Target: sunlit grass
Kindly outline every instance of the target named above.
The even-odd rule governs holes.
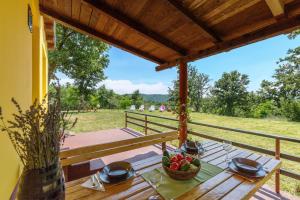
[[[201,113],[191,113],[191,121],[206,123],[233,128],[255,131],[284,136],[298,138],[300,139],[300,122],[292,122],[276,119],[261,119],[245,118],[221,116]],[[91,131],[115,128],[123,128],[125,125],[125,115],[123,110],[99,110],[101,111],[75,114],[73,116],[78,118],[78,123],[72,131],[79,133]],[[188,127],[194,131],[203,133],[217,137],[247,144],[272,150],[274,150],[275,146],[274,139],[270,139],[246,134],[242,134],[205,127],[192,125]],[[281,189],[300,196],[300,182],[281,175]],[[300,144],[288,142],[281,142],[281,152],[297,156],[300,156]],[[299,173],[300,173],[300,163],[297,163],[283,160],[283,168]],[[149,117],[148,120],[165,124],[176,127],[179,126],[177,122]],[[164,116],[172,118],[176,118],[176,115],[169,112],[152,112],[150,113],[146,111],[145,113]],[[129,127],[139,131],[144,132],[143,128],[129,124]],[[148,126],[163,131],[167,129],[151,125]],[[268,182],[271,185],[275,184],[273,179]],[[134,117],[143,119],[143,116],[134,115]],[[149,130],[148,134],[152,134]]]

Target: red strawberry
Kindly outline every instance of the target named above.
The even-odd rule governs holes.
[[[179,165],[177,162],[172,162],[170,166],[170,169],[175,171],[178,170],[180,166]]]
[[[178,159],[176,155],[175,155],[173,156],[172,156],[170,160],[172,162],[170,163],[174,162],[178,162]]]
[[[184,157],[182,154],[177,154],[176,156],[178,161],[180,161],[185,158]]]
[[[188,162],[192,162],[193,158],[189,156],[185,156],[187,157],[185,158]]]

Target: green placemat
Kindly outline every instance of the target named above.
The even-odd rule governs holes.
[[[205,162],[201,161],[201,169],[195,178],[189,180],[181,181],[175,180],[169,177],[162,168],[155,169],[151,171],[142,174],[142,176],[145,180],[149,182],[151,176],[155,176],[156,174],[161,173],[162,177],[162,181],[160,185],[156,190],[164,199],[169,200],[174,199],[180,196],[194,188],[196,186],[215,176],[223,171],[223,169]]]

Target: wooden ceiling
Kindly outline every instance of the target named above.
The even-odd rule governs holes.
[[[40,0],[40,10],[43,15],[51,18],[69,27],[139,56],[149,60],[158,64],[155,70],[162,70],[177,65],[179,61],[188,62],[226,51],[280,34],[289,32],[300,27],[300,0]]]

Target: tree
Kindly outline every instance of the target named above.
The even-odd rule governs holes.
[[[136,90],[136,92],[135,90],[131,96],[132,104],[138,107],[140,107],[142,105],[143,101],[143,99],[139,91],[140,90]]]
[[[206,94],[209,88],[209,86],[208,84],[210,80],[208,75],[201,73],[199,73],[195,66],[193,66],[189,65],[188,72],[188,94],[190,101],[190,105],[194,108],[196,112],[199,112],[201,107],[204,95]]]
[[[273,77],[275,80],[273,84],[277,89],[279,97],[286,99],[299,99],[300,95],[300,47],[296,47],[298,48],[288,50],[287,56],[285,58],[281,58],[278,63],[280,64]]]
[[[300,101],[298,100],[282,100],[281,103],[281,111],[282,111],[284,116],[288,119],[292,121],[295,121],[300,122]]]
[[[99,102],[100,108],[113,108],[115,107],[115,103],[113,99],[115,95],[115,93],[111,90],[105,89],[107,88],[103,85],[104,86],[99,87],[97,91],[98,100]]]
[[[298,29],[294,31],[289,34],[288,33],[288,38],[291,39],[295,39],[299,34],[300,36],[300,29]]]
[[[279,102],[279,98],[277,94],[277,90],[273,84],[272,82],[265,80],[263,80],[260,85],[261,87],[259,91],[258,90],[258,95],[265,101],[271,100],[275,100],[275,102]]]
[[[115,94],[113,90],[109,90],[108,93],[108,109],[115,109],[119,107],[118,95],[116,93]]]
[[[274,81],[269,81],[263,80],[259,93],[264,99],[269,100],[271,99],[276,101],[276,105],[281,111],[281,115],[285,116],[288,119],[294,121],[300,121],[300,47],[296,47],[295,49],[289,49],[285,58],[280,58],[278,62],[279,66],[276,70],[273,76]],[[288,35],[289,39],[293,39],[300,35],[300,30],[296,30]]]
[[[49,86],[49,101],[55,100],[55,96],[57,96],[57,89],[55,88],[59,87],[61,99],[61,106],[63,110],[78,110],[80,106],[80,96],[78,92],[77,88],[72,85],[68,83],[65,85],[56,85],[56,83],[51,83]]]
[[[49,80],[56,79],[55,74],[58,70],[63,73],[73,80],[75,85],[78,89],[79,93],[84,97],[84,100],[88,100],[88,97],[99,82],[105,79],[104,73],[104,69],[108,66],[109,60],[107,52],[109,48],[108,45],[100,41],[93,39],[86,35],[79,33],[67,28],[57,24],[56,29],[56,49],[49,52]]]
[[[120,108],[123,109],[127,109],[132,103],[131,99],[126,95],[122,96],[119,102],[120,102]]]
[[[173,86],[172,88],[168,87],[168,94],[169,98],[168,99],[169,105],[173,111],[177,111],[179,104],[179,82],[178,80],[174,80],[173,82]]]
[[[212,93],[216,98],[216,104],[220,108],[219,113],[222,114],[232,116],[236,115],[235,114],[235,108],[242,106],[245,101],[246,101],[248,92],[247,93],[247,88],[246,88],[249,83],[249,79],[247,75],[239,73],[238,71],[233,71],[229,73],[225,72],[219,80],[215,82],[214,88],[212,89]]]
[[[95,91],[94,93],[89,96],[89,107],[93,109],[95,111],[100,108],[99,99],[99,97]]]
[[[65,85],[67,86],[62,86],[61,89],[61,98],[63,109],[77,110],[80,106],[80,96],[78,92],[77,88],[69,84]]]
[[[281,99],[287,100],[291,100],[300,99],[300,47],[296,47],[295,49],[289,49],[286,57],[280,58],[278,62],[279,66],[276,70],[274,76],[273,74],[274,81],[269,81],[263,80],[261,84],[261,90],[258,92],[266,99],[272,99],[276,101],[278,106],[280,107],[280,103]],[[295,31],[290,35],[290,38],[295,38],[300,32]]]
[[[188,99],[189,103],[195,110],[195,111],[199,112],[202,104],[203,104],[203,98],[209,89],[209,85],[208,84],[210,80],[208,75],[201,73],[199,73],[196,67],[189,64],[188,69]],[[179,83],[178,79],[174,81],[173,82],[173,86],[172,88],[168,88],[169,102],[171,106],[175,109],[178,105],[179,97]]]

